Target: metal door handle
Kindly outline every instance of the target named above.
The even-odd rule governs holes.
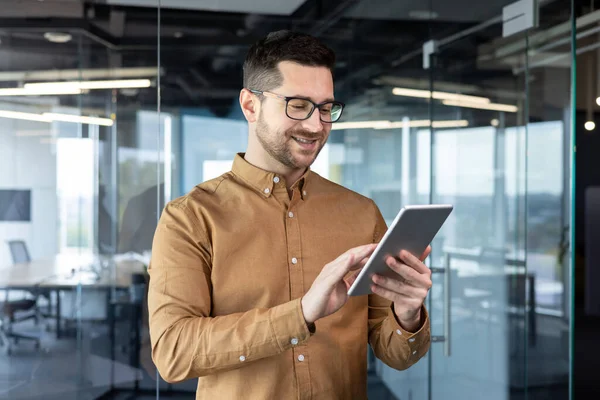
[[[445,254],[445,267],[434,267],[430,268],[433,273],[444,273],[444,306],[443,312],[444,316],[443,329],[443,336],[432,336],[431,339],[433,343],[444,342],[444,355],[447,357],[451,356],[451,282],[451,271],[450,264],[451,258],[450,254]]]
[[[444,338],[445,336],[444,344],[444,355],[448,358],[451,354],[451,277],[452,273],[450,264],[451,258],[450,254],[448,252],[445,257],[445,263],[444,290]]]

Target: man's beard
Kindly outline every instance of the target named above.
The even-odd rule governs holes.
[[[262,112],[258,119],[256,129],[256,135],[261,145],[268,154],[274,159],[286,167],[296,169],[309,167],[314,161],[322,149],[324,145],[325,132],[315,133],[302,130],[290,130],[283,132],[270,132],[269,128],[264,120]],[[296,159],[292,153],[291,147],[293,144],[289,142],[295,140],[290,136],[297,136],[310,140],[318,140],[319,146],[308,165]],[[300,150],[307,156],[313,152]]]

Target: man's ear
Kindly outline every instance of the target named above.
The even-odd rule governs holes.
[[[257,121],[260,108],[260,102],[255,95],[246,89],[242,89],[240,93],[239,100],[242,111],[246,119],[249,123],[253,123]]]

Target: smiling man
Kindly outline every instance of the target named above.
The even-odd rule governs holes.
[[[376,356],[391,367],[401,370],[408,368],[428,352],[430,341],[429,321],[423,302],[431,286],[431,273],[419,258],[405,253],[386,259],[397,279],[373,277],[373,295],[348,298],[347,290],[387,229],[375,202],[325,179],[310,170],[345,106],[334,98],[333,72],[335,53],[312,36],[285,31],[272,33],[251,47],[244,65],[244,85],[238,100],[250,128],[247,152],[236,155],[231,172],[197,186],[184,196],[170,202],[163,211],[153,242],[148,301],[153,360],[163,378],[171,383],[198,377],[197,399],[365,399],[367,386],[367,344],[371,345]]]

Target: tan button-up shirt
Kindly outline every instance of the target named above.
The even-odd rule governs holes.
[[[314,333],[309,330],[302,314],[301,299],[325,265],[350,248],[379,241],[386,230],[386,224],[373,201],[325,179],[310,170],[292,186],[292,196],[288,195],[284,178],[252,166],[240,154],[235,157],[232,171],[196,187],[186,195],[168,203],[160,219],[153,242],[148,299],[151,342],[153,359],[162,377],[170,383],[198,377],[197,399],[366,399],[367,379],[367,343],[371,344],[376,356],[394,369],[406,369],[427,353],[430,343],[429,320],[424,310],[424,324],[417,333],[409,333],[398,324],[389,301],[375,295],[353,297],[336,313],[316,321]]]

